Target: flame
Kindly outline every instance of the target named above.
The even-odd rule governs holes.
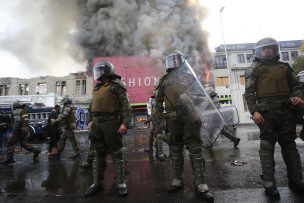
[[[196,6],[197,4],[197,0],[187,0],[187,4],[190,6]]]

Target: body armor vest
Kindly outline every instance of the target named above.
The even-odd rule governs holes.
[[[276,63],[277,64],[265,65],[261,65],[258,69],[258,76],[256,84],[257,84],[256,95],[257,93],[257,98],[272,96],[286,96],[290,95],[290,90],[287,79],[287,68],[284,64],[280,64]]]
[[[114,95],[111,91],[111,85],[103,85],[97,90],[93,91],[92,108],[92,113],[103,112],[111,113],[116,112],[120,110],[120,106],[116,95]]]
[[[180,95],[181,95],[187,90],[185,85],[184,84],[180,82],[176,82],[172,80],[166,80],[162,83],[165,87],[164,96],[165,104],[165,108],[168,112],[169,111],[173,109],[177,109],[177,107],[181,105],[180,100]]]

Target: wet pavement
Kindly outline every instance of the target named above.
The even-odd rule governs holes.
[[[104,190],[95,196],[84,199],[83,194],[92,182],[92,171],[80,169],[77,161],[67,158],[73,154],[69,141],[60,159],[49,159],[46,153],[48,143],[32,144],[43,149],[39,162],[33,163],[31,154],[19,148],[15,157],[16,163],[6,166],[0,166],[0,187],[1,191],[0,202],[99,202],[194,202],[203,202],[195,196],[192,172],[189,162],[188,152],[185,153],[184,180],[185,186],[182,192],[175,194],[168,194],[167,189],[171,181],[171,162],[169,158],[162,162],[156,159],[154,154],[145,153],[149,133],[147,129],[131,129],[124,137],[124,152],[128,162],[126,166],[127,174],[128,196],[123,198],[116,196],[115,181],[112,162],[109,155],[107,169],[105,175]],[[255,125],[237,126],[236,135],[242,139],[238,149],[233,149],[233,143],[224,137],[220,137],[212,149],[204,149],[204,154],[206,165],[206,178],[210,189],[215,197],[215,202],[272,202],[265,196],[260,177],[261,171],[258,153],[259,146],[258,129]],[[290,191],[287,184],[286,168],[282,158],[279,146],[277,144],[275,153],[276,169],[276,177],[278,189],[281,195],[281,200],[273,202],[304,202],[304,195],[297,195]],[[81,134],[78,138],[82,152],[82,160],[85,160],[86,154],[87,138]],[[303,161],[304,159],[304,142],[297,138],[297,145]],[[165,143],[165,152],[168,157],[168,148]]]

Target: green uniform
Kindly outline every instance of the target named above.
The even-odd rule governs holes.
[[[150,130],[149,143],[149,150],[152,151],[153,151],[153,147],[154,139],[156,139],[156,144],[155,142],[156,148],[156,153],[157,157],[161,160],[163,160],[165,159],[163,149],[163,143],[166,124],[164,118],[162,121],[158,122],[157,119],[155,112],[156,111],[154,107],[152,107],[151,118],[150,116],[149,123],[150,121],[152,122],[152,126]]]
[[[99,84],[94,88],[91,106],[91,115],[93,122],[90,139],[94,146],[95,150],[95,161],[93,165],[94,183],[97,187],[102,187],[104,176],[104,172],[106,168],[106,157],[109,152],[111,156],[115,167],[116,177],[118,188],[126,188],[124,164],[124,159],[122,149],[123,146],[122,141],[122,136],[118,132],[119,127],[123,124],[128,128],[130,125],[131,117],[130,108],[126,88],[120,79],[116,78],[104,84]]]
[[[260,148],[259,152],[263,176],[262,176],[264,187],[268,188],[275,187],[275,169],[274,154],[275,144],[278,142],[281,147],[282,156],[286,164],[289,181],[296,184],[302,182],[302,169],[300,157],[294,140],[296,139],[296,124],[295,115],[296,109],[290,102],[290,97],[295,96],[302,96],[299,85],[293,74],[293,71],[289,64],[278,61],[264,63],[257,61],[252,64],[246,71],[245,76],[246,80],[245,97],[250,113],[258,112],[261,113],[264,119],[264,123],[258,125],[260,132]]]
[[[59,155],[60,155],[64,149],[66,144],[66,140],[69,139],[76,157],[80,155],[80,151],[77,143],[75,137],[74,133],[74,129],[73,124],[77,125],[76,124],[76,116],[74,111],[74,107],[68,104],[69,105],[65,105],[62,110],[55,122],[61,124],[63,131],[60,137],[60,139],[57,145],[58,156]]]
[[[22,108],[18,108],[13,111],[12,116],[12,135],[9,140],[8,143],[7,154],[7,158],[12,160],[14,155],[15,148],[15,144],[19,141],[20,145],[25,149],[33,153],[34,153],[34,158],[36,158],[40,152],[40,150],[27,143],[27,138],[29,131],[28,113]]]
[[[164,120],[163,115],[164,109],[163,104],[165,101],[166,118],[167,126],[169,130],[171,139],[169,140],[170,152],[172,158],[173,180],[171,185],[178,187],[182,185],[183,181],[183,172],[184,158],[183,156],[184,144],[189,152],[191,164],[195,178],[196,185],[200,191],[208,191],[203,172],[204,164],[202,152],[202,141],[200,137],[200,132],[201,122],[199,117],[195,116],[195,110],[191,106],[191,102],[188,102],[191,114],[187,115],[187,119],[184,119],[183,106],[180,105],[180,97],[186,90],[188,86],[179,81],[174,81],[166,79],[178,69],[176,68],[160,79],[155,100],[156,100],[156,106],[155,104],[157,120],[160,121]],[[188,99],[183,97],[184,101]]]

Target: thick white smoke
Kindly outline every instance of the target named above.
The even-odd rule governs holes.
[[[75,71],[80,70],[80,65],[76,68],[77,65],[74,60],[70,55],[68,51],[69,43],[68,39],[70,38],[69,34],[75,27],[75,20],[77,15],[78,9],[76,2],[73,0],[45,0],[41,1],[31,0],[2,0],[1,3],[2,9],[6,11],[7,18],[10,19],[9,23],[5,26],[2,25],[0,41],[0,49],[12,55],[21,62],[24,66],[28,68],[31,73],[25,75],[37,76],[42,75],[67,75],[71,71]],[[85,70],[84,65],[81,70]],[[4,69],[8,67],[0,67]]]
[[[46,73],[58,75],[59,71],[74,68],[75,60],[79,64],[84,64],[98,56],[149,56],[162,57],[171,50],[178,49],[190,57],[192,64],[199,64],[202,68],[201,59],[202,55],[206,64],[211,62],[207,42],[207,34],[200,28],[206,12],[197,0],[45,0],[41,1],[31,0],[3,0],[14,17],[14,28],[2,31],[0,39],[0,49],[5,50],[15,56],[35,73]]]

